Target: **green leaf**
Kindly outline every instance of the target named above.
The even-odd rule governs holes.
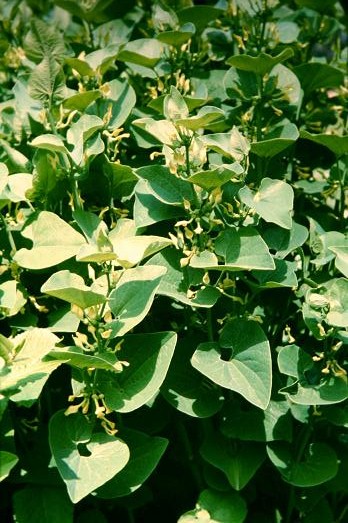
[[[183,205],[184,199],[191,201],[193,197],[193,192],[191,184],[184,180],[179,179],[171,173],[168,168],[158,165],[151,165],[136,169],[136,175],[141,179],[145,181],[149,192],[159,200],[168,205]]]
[[[202,136],[201,139],[206,146],[217,152],[238,162],[242,161],[248,154],[250,149],[249,141],[238,131],[237,127],[233,126],[231,133],[222,133],[210,134]]]
[[[188,108],[183,96],[180,93],[174,86],[171,86],[169,94],[164,97],[163,109],[163,113],[166,119],[171,121],[175,121],[179,119],[183,119],[188,118],[189,114]]]
[[[328,148],[331,151],[338,157],[348,153],[348,136],[340,136],[336,134],[328,135],[330,134],[312,134],[304,130],[300,131],[300,137],[304,139],[309,140],[313,142]]]
[[[309,234],[308,229],[304,226],[292,221],[292,226],[290,230],[285,229],[278,226],[272,225],[267,226],[262,233],[263,238],[266,242],[269,248],[270,249],[276,251],[275,256],[276,258],[283,259],[289,254],[304,244],[307,239]]]
[[[126,80],[120,79],[114,79],[103,85],[103,98],[98,100],[87,108],[87,113],[96,115],[103,119],[107,115],[106,127],[111,131],[120,128],[128,118],[136,102],[136,95],[134,89]]]
[[[79,120],[72,124],[69,128],[67,132],[67,140],[69,144],[73,145],[73,150],[70,155],[74,162],[79,165],[83,162],[84,158],[83,158],[87,140],[93,136],[95,132],[104,127],[104,123],[102,119],[97,116],[93,115],[83,114]]]
[[[113,162],[110,162],[105,156],[103,163],[103,170],[107,177],[109,181],[110,187],[110,193],[113,198],[120,200],[125,196],[130,196],[133,192],[135,186],[138,179],[134,173],[134,171],[129,165],[125,165]]]
[[[201,455],[206,461],[220,470],[225,474],[231,486],[238,491],[244,488],[252,478],[265,459],[265,452],[262,444],[251,442],[243,442],[236,440],[231,440],[224,437],[217,432],[207,436],[200,450]]]
[[[269,178],[263,178],[259,189],[254,193],[245,185],[239,192],[239,196],[242,202],[249,207],[262,217],[265,221],[274,223],[286,229],[292,229],[292,219],[291,214],[293,207],[294,194],[291,186],[282,180],[276,180]]]
[[[72,366],[83,369],[93,368],[106,370],[112,372],[120,372],[117,364],[119,360],[118,360],[114,353],[108,352],[100,354],[93,354],[93,355],[84,353],[79,347],[73,346],[62,349],[56,348],[49,353],[46,359],[59,360]]]
[[[36,63],[40,63],[46,56],[50,56],[59,62],[63,60],[66,53],[66,49],[63,37],[58,28],[48,25],[46,21],[37,18],[30,21],[30,30],[26,35],[24,39],[24,50],[28,59]]]
[[[62,333],[65,332],[76,333],[79,327],[80,320],[79,317],[70,310],[70,306],[63,306],[58,309],[48,314],[48,327],[51,332],[58,332]]]
[[[12,147],[4,140],[0,138],[0,144],[6,156],[6,168],[8,174],[9,170],[11,173],[22,172],[31,172],[31,163],[26,156],[16,149]],[[2,184],[0,181],[0,193],[2,189]],[[0,176],[1,180],[3,176],[7,176],[3,174]],[[0,164],[4,166],[5,164]]]
[[[329,311],[327,314],[327,322],[331,325],[337,327],[348,327],[348,279],[344,278],[339,278],[331,280],[325,284],[327,291],[326,295],[328,299],[329,305]]]
[[[140,38],[142,39],[133,40],[124,45],[122,49],[119,53],[117,59],[121,61],[139,65],[144,67],[153,68],[158,63],[162,56],[163,52],[163,46],[157,39],[151,38]]]
[[[193,131],[197,131],[204,128],[209,129],[210,125],[215,124],[219,122],[224,121],[225,117],[225,112],[221,109],[211,106],[205,106],[198,110],[197,115],[185,118],[181,117],[176,120],[176,124],[184,127]]]
[[[186,7],[178,11],[177,14],[179,21],[182,24],[188,23],[193,21],[197,31],[199,33],[212,21],[216,20],[223,12],[222,8],[215,7],[208,5],[195,5]]]
[[[151,135],[156,139],[152,142],[147,147],[154,146],[160,142],[173,148],[177,147],[181,142],[177,129],[173,122],[166,120],[155,120],[152,118],[144,117],[146,118],[140,118],[133,120],[132,125],[138,127],[142,130]],[[145,138],[148,140],[148,137]]]
[[[212,342],[201,343],[193,355],[191,362],[193,367],[217,384],[223,387],[237,392],[246,398],[251,403],[262,409],[266,409],[270,399],[272,381],[271,356],[269,342],[258,324],[252,321],[242,320],[233,320],[225,325],[220,336],[220,344]],[[231,350],[231,357],[227,360],[222,358],[222,349],[226,348]]]
[[[82,413],[65,416],[64,411],[58,411],[51,419],[49,425],[49,443],[58,470],[67,487],[69,496],[72,502],[76,503],[112,478],[126,466],[130,455],[128,446],[120,439],[105,433],[93,433],[93,426]]]
[[[117,58],[120,47],[118,44],[109,44],[104,47],[91,52],[87,54],[84,58],[84,60],[92,70],[94,72],[89,71],[88,76],[96,77],[104,75],[110,68],[114,68],[115,59]],[[86,69],[86,73],[88,69],[79,62],[78,67],[80,69]],[[76,62],[72,62],[69,60],[69,64],[76,64]],[[83,74],[81,70],[82,76]]]
[[[111,4],[112,0],[94,0],[94,1],[81,4],[76,2],[75,0],[55,0],[55,4],[61,7],[65,10],[77,17],[88,22],[93,23],[100,23],[104,22],[108,18],[104,12],[110,4]]]
[[[8,477],[11,471],[17,463],[18,459],[17,455],[13,454],[13,453],[2,450],[0,450],[0,482],[4,480],[7,476]]]
[[[301,7],[306,7],[313,10],[317,11],[322,14],[324,15],[331,14],[330,10],[334,8],[332,4],[331,0],[296,0],[296,4]]]
[[[177,337],[174,332],[160,332],[158,333],[129,335],[125,337],[119,355],[122,360],[129,363],[118,376],[105,373],[98,374],[98,386],[104,395],[107,406],[117,412],[126,413],[137,409],[146,403],[157,393],[165,378],[173,355]]]
[[[299,136],[298,130],[295,124],[289,122],[284,125],[277,125],[272,131],[272,132],[266,135],[264,140],[251,143],[251,152],[255,153],[258,156],[265,158],[271,158],[284,150],[295,142]]]
[[[258,96],[257,77],[254,72],[245,71],[234,68],[236,67],[231,67],[225,74],[223,80],[223,86],[226,93],[228,97],[232,99],[236,98],[238,99],[251,101],[254,97]]]
[[[163,203],[152,194],[152,190],[148,183],[144,180],[139,180],[135,188],[134,218],[137,227],[143,227],[165,220],[176,219],[185,215],[185,210],[181,207],[174,205],[170,205]]]
[[[230,165],[226,164],[220,165],[216,168],[205,171],[199,171],[191,175],[187,180],[192,183],[209,191],[218,187],[220,187],[229,181],[233,179],[238,179],[244,172],[244,170],[240,163],[235,162]]]
[[[220,429],[223,435],[230,438],[246,441],[259,441],[259,442],[280,440],[287,441],[292,441],[292,422],[288,402],[286,399],[278,401],[271,400],[266,410],[262,411],[251,405],[244,405],[238,397],[225,403],[222,413],[222,419]]]
[[[256,57],[250,56],[245,54],[233,56],[228,59],[226,63],[244,71],[252,72],[258,75],[263,76],[270,72],[276,65],[292,57],[294,54],[293,50],[289,47],[284,49],[279,54],[274,57],[270,55],[265,53],[261,53]]]
[[[130,450],[130,458],[123,470],[97,490],[97,496],[106,499],[126,496],[137,490],[153,472],[165,451],[168,444],[168,440],[164,438],[150,436],[138,431],[127,429],[122,429],[121,433]]]
[[[259,284],[262,288],[268,288],[289,287],[295,289],[298,285],[298,281],[296,276],[296,272],[297,266],[296,262],[292,262],[279,259],[275,259],[275,270],[271,271],[253,271],[252,273],[254,277],[258,280]]]
[[[58,182],[58,177],[61,172],[57,169],[58,159],[57,154],[44,149],[38,148],[35,152],[33,159],[33,161],[35,168],[32,178],[32,186],[26,193],[29,199],[41,201],[47,201],[47,200],[56,187]]]
[[[148,266],[138,267],[125,271],[119,280],[114,290],[110,293],[109,304],[111,310],[115,317],[108,325],[112,332],[112,337],[123,336],[144,319],[150,309],[161,279],[167,270],[163,267],[153,266]]]
[[[201,521],[201,523],[244,523],[247,513],[247,508],[244,499],[235,492],[231,491],[227,493],[215,491],[210,489],[206,489],[200,493],[195,509],[186,513],[179,518],[178,523],[193,523]]]
[[[220,233],[215,242],[215,252],[224,258],[224,264],[218,264],[218,260],[214,253],[206,251],[193,256],[190,261],[190,266],[197,268],[217,270],[231,270],[235,271],[256,269],[261,270],[273,270],[275,266],[273,259],[269,252],[268,247],[254,228],[250,226],[243,227],[238,230],[233,228],[227,229]]]
[[[31,189],[33,179],[32,175],[28,173],[18,173],[14,174],[10,174],[7,178],[7,184],[0,196],[0,199],[8,200],[15,203],[22,201],[27,201],[27,197],[26,192]]]
[[[97,89],[83,92],[78,92],[70,96],[63,101],[63,105],[65,109],[75,110],[75,109],[81,112],[85,111],[88,106],[96,100],[102,96],[101,91]]]
[[[64,97],[65,84],[62,66],[50,56],[46,55],[40,63],[35,67],[30,75],[28,86],[29,94],[34,100],[38,100],[42,103],[47,103],[51,105],[55,99],[60,99]]]
[[[220,296],[220,292],[216,287],[207,285],[201,285],[197,290],[197,285],[202,284],[204,274],[203,270],[195,269],[188,267],[182,268],[180,264],[180,260],[182,256],[176,249],[167,249],[152,257],[146,264],[155,265],[165,267],[167,271],[162,278],[156,294],[170,297],[184,304],[196,307],[212,307],[217,301]]]
[[[322,484],[331,479],[337,474],[338,466],[338,460],[336,454],[332,448],[323,443],[311,443],[306,450],[303,457],[301,456],[300,461],[297,460],[289,444],[285,442],[273,442],[268,445],[267,452],[270,459],[287,482],[298,487],[310,487]]]
[[[164,31],[158,34],[156,38],[160,41],[166,44],[171,45],[175,47],[180,48],[181,46],[189,41],[196,31],[195,25],[190,22],[187,22],[180,27],[176,30]]]
[[[0,388],[4,395],[11,395],[11,400],[17,402],[21,402],[29,406],[38,398],[45,383],[50,375],[61,363],[56,361],[43,361],[43,359],[55,346],[60,341],[57,337],[47,329],[35,328],[19,335],[13,340],[15,357],[11,360],[11,364],[5,367],[2,371]]]
[[[190,416],[202,418],[210,417],[218,412],[221,408],[223,404],[223,398],[220,388],[210,383],[207,378],[193,368],[190,362],[190,358],[192,354],[192,343],[188,340],[184,340],[176,347],[174,356],[167,376],[161,388],[161,392],[165,399],[176,409]]]
[[[281,348],[278,355],[278,365],[280,372],[295,378],[287,387],[283,387],[280,391],[282,394],[286,394],[293,403],[305,405],[322,405],[338,403],[345,400],[348,396],[348,385],[345,376],[340,377],[330,376],[324,378],[319,369],[316,375],[314,362],[310,355],[296,345],[290,345]]]
[[[76,305],[82,309],[88,308],[94,305],[100,304],[105,302],[105,297],[101,294],[96,293],[91,290],[90,287],[86,286],[82,277],[67,270],[63,270],[55,273],[49,278],[41,288],[41,292]]]
[[[115,228],[110,232],[109,237],[112,243],[116,258],[117,264],[127,268],[135,266],[145,258],[172,244],[170,239],[158,236],[136,236],[135,233],[136,228],[133,220],[134,232],[130,230],[130,234],[125,235],[123,230],[119,227],[123,220],[119,220]]]
[[[115,260],[116,256],[113,251],[113,247],[108,234],[108,229],[105,223],[92,213],[80,210],[75,210],[73,213],[74,218],[81,229],[84,233],[88,243],[82,246],[76,256],[77,261],[88,262],[96,262],[100,263],[106,261]]]
[[[45,134],[35,137],[30,143],[30,145],[37,148],[42,149],[68,154],[68,152],[61,137],[53,134]]]
[[[13,499],[14,503],[14,514],[18,523],[33,523],[37,522],[44,523],[73,523],[73,507],[65,491],[61,488],[56,488],[51,486],[47,487],[43,485],[38,486],[28,486],[14,493]]]
[[[22,267],[29,269],[41,269],[53,266],[76,255],[80,248],[85,242],[83,236],[55,214],[47,211],[41,211],[37,218],[32,224],[32,230],[33,248],[29,250],[25,248],[20,249],[16,254],[14,258],[17,263]]]
[[[347,278],[348,278],[348,245],[343,245],[341,246],[330,246],[329,249],[331,251],[336,255],[335,261],[335,265],[338,270]]]
[[[317,89],[338,87],[344,84],[344,71],[327,64],[314,62],[310,63],[306,62],[295,67],[294,71],[299,79],[306,96],[310,96],[311,93]]]
[[[12,309],[15,305],[17,297],[17,280],[9,280],[0,284],[0,309],[8,309],[8,310]]]

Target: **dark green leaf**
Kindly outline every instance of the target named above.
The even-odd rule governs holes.
[[[130,449],[130,458],[127,464],[121,472],[98,489],[97,496],[106,499],[126,496],[137,490],[146,480],[151,474],[156,467],[164,452],[168,444],[168,440],[160,437],[152,437],[140,432],[128,429],[122,429],[121,434]]]

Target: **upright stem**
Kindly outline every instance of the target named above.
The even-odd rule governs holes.
[[[309,440],[311,434],[312,428],[311,424],[307,424],[307,425],[302,432],[299,446],[296,457],[293,463],[293,468],[297,467],[300,462],[302,458]],[[291,485],[289,496],[287,511],[284,523],[291,523],[292,519],[293,509],[294,511],[295,491],[295,486]]]
[[[70,179],[72,195],[74,208],[76,210],[83,210],[83,207],[80,195],[77,181],[74,177],[74,173],[72,172],[71,165],[64,154],[65,153],[57,153],[65,169],[69,174],[69,179]],[[60,137],[59,133],[57,131],[56,126],[56,122],[55,122],[51,112],[51,107],[49,106],[46,112],[48,121],[52,132],[55,136]]]
[[[213,325],[212,318],[212,312],[211,308],[208,308],[207,311],[207,328],[208,340],[211,342],[215,341],[214,340]]]
[[[16,247],[11,230],[10,230],[6,221],[4,217],[0,211],[0,219],[2,222],[4,226],[11,248],[11,257],[12,255],[13,257],[17,250]]]

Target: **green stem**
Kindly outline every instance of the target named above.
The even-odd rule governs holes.
[[[189,438],[187,432],[186,428],[182,420],[177,419],[175,423],[176,431],[177,429],[178,436],[185,450],[187,458],[187,462],[193,477],[195,479],[197,486],[200,491],[204,489],[204,483],[201,477],[201,475],[197,465]]]
[[[8,225],[2,213],[0,213],[1,220],[4,226],[11,248],[11,252],[10,253],[13,257],[17,250],[12,233],[8,226]]]
[[[74,208],[76,210],[83,210],[83,206],[79,192],[78,183],[74,176],[71,168],[71,164],[64,153],[57,153],[61,161],[64,168],[69,174],[69,179],[70,179],[72,195]],[[56,123],[51,112],[51,107],[49,106],[46,111],[47,119],[49,123],[51,131],[55,136],[60,137],[60,136],[56,128]]]
[[[189,150],[190,144],[185,143],[185,153],[186,167],[186,171],[187,177],[190,177],[191,172],[190,169],[190,159]]]
[[[336,161],[338,175],[340,187],[340,191],[339,210],[339,215],[342,221],[344,220],[345,206],[345,193],[346,173],[346,169],[342,169],[340,174],[340,168],[338,160]],[[347,154],[346,159],[347,157],[346,164],[348,164],[348,155]]]
[[[207,330],[208,340],[211,342],[215,341],[214,340],[213,325],[212,316],[212,310],[213,309],[209,308],[207,310]]]
[[[340,523],[344,521],[345,515],[347,514],[348,510],[348,503],[343,509],[340,514],[336,521],[336,523]]]
[[[300,438],[300,442],[296,457],[292,465],[293,469],[297,467],[300,462],[302,458],[308,443],[312,430],[311,424],[307,424],[303,430]],[[291,523],[292,519],[292,516],[294,508],[295,494],[295,489],[294,485],[291,485],[288,502],[287,511],[284,523]]]

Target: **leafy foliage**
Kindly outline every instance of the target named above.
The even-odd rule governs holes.
[[[346,3],[326,0],[206,1],[174,0],[9,1],[0,0],[0,324],[0,479],[4,494],[0,514],[3,521],[33,522],[146,521],[219,523],[347,521],[348,278],[347,195],[348,184],[347,27]]]

